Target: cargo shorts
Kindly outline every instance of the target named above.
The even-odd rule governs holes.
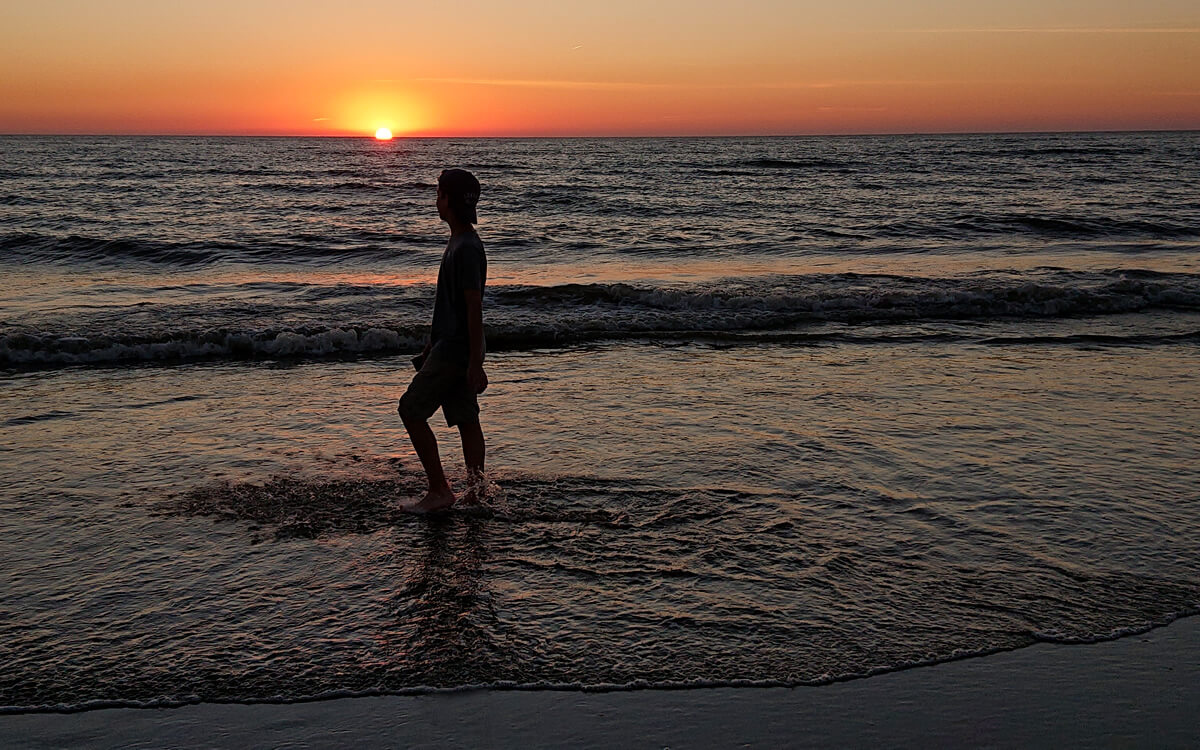
[[[436,346],[430,353],[420,369],[414,376],[407,390],[399,400],[398,411],[402,418],[425,421],[440,407],[447,424],[451,427],[479,422],[479,410],[477,394],[467,381],[467,365],[446,357]]]

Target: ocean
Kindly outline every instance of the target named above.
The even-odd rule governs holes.
[[[1088,642],[1141,632],[1200,608],[1200,132],[771,138],[475,139],[0,137],[0,712],[287,700],[481,687],[579,689],[817,684],[1051,641]],[[438,261],[448,235],[434,208],[435,178],[443,167],[470,168],[482,182],[479,230],[490,260],[485,306],[490,386],[481,399],[491,489],[486,507],[426,518],[398,513],[399,502],[421,491],[424,479],[395,410],[430,319]],[[457,435],[433,418],[453,484],[464,485]]]

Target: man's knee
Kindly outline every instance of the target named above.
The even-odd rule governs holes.
[[[476,435],[482,436],[482,430],[479,418],[479,414],[477,413],[467,415],[456,422],[454,426],[459,430],[460,434],[470,437]]]
[[[402,420],[406,424],[412,424],[426,422],[430,416],[418,401],[410,392],[406,392],[399,400],[397,410]]]

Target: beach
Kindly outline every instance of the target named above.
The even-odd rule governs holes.
[[[907,747],[1193,747],[1199,734],[1194,711],[1200,704],[1200,620],[1195,618],[1115,641],[1085,645],[1045,645],[817,687],[744,689],[644,690],[599,693],[483,690],[430,695],[353,698],[293,704],[224,705],[206,704],[169,709],[126,709],[0,717],[6,746],[17,748],[166,746],[184,748],[255,746],[323,748],[362,744],[374,747]]]
[[[195,728],[227,727],[227,744],[298,743],[407,728],[414,743],[524,743],[775,744],[781,734],[817,744],[866,744],[872,731],[914,745],[923,731],[948,744],[1010,744],[1076,735],[1064,715],[1079,716],[1084,739],[1176,744],[1191,731],[1173,686],[1195,655],[1193,614],[1200,605],[1200,451],[1200,206],[1195,203],[1200,134],[1185,132],[799,138],[535,139],[3,138],[7,219],[0,240],[7,285],[0,292],[0,705],[4,725],[57,740],[201,743]],[[485,506],[425,519],[400,511],[424,481],[396,410],[427,332],[446,229],[432,206],[440,168],[467,166],[482,182],[478,228],[489,258],[484,304],[489,387],[481,400],[489,483]],[[452,484],[465,487],[457,434],[434,416]]]
[[[1200,54],[1196,2],[738,2],[276,3],[9,2],[0,9],[0,589],[0,748],[577,748],[1200,748]]]

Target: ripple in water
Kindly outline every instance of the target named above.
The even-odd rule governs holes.
[[[30,657],[11,659],[21,646],[9,637],[0,693],[9,706],[90,705],[91,700],[140,705],[207,700],[252,701],[472,686],[569,686],[582,689],[723,684],[808,684],[1024,645],[1040,639],[1092,640],[1167,621],[1200,601],[1195,581],[1108,571],[1015,549],[1011,535],[910,497],[853,498],[849,488],[825,487],[820,500],[805,493],[789,497],[710,487],[665,488],[594,477],[501,476],[485,508],[423,519],[398,513],[395,501],[421,491],[421,476],[400,471],[391,477],[316,479],[289,476],[261,482],[211,482],[152,505],[159,522],[215,517],[223,546],[181,552],[174,600],[160,602],[129,580],[130,612],[111,612],[121,633],[80,630],[51,640],[60,658],[52,669]],[[121,596],[103,585],[83,597]]]

